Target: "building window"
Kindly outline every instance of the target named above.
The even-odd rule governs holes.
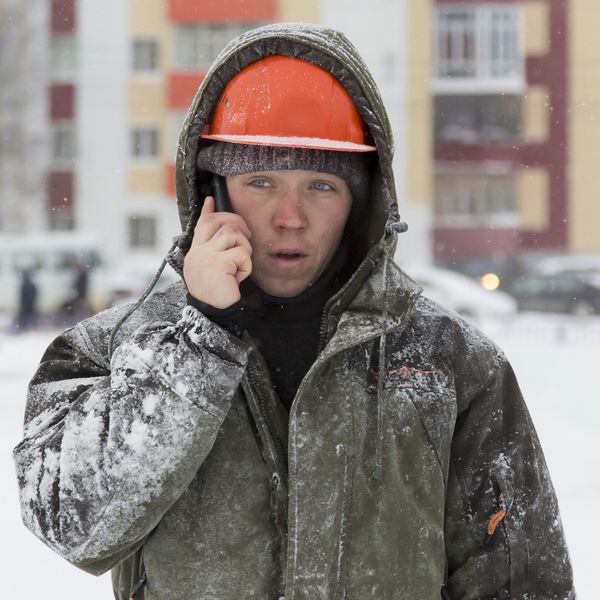
[[[438,172],[435,177],[435,206],[436,224],[442,226],[470,226],[493,225],[513,227],[517,225],[516,202],[516,184],[514,175],[510,172],[464,172]]]
[[[494,4],[468,5],[440,5],[436,12],[435,84],[441,86],[462,81],[463,83],[496,84],[500,82],[509,87],[522,86],[524,82],[524,61],[521,40],[521,14],[519,6]]]
[[[74,228],[74,211],[75,177],[72,171],[65,170],[63,171],[52,171],[48,173],[47,186],[47,192],[48,226],[50,230],[69,230]]]
[[[131,135],[131,155],[136,158],[153,158],[157,157],[159,153],[158,144],[158,130],[154,128],[137,128],[132,130]]]
[[[76,143],[75,130],[71,121],[64,124],[54,124],[52,131],[52,158],[56,161],[72,161],[76,155]]]
[[[78,65],[78,60],[76,36],[72,34],[64,34],[60,35],[53,35],[50,40],[50,70],[53,80],[73,78],[77,71]]]
[[[157,240],[157,230],[156,219],[151,216],[131,216],[129,219],[129,245],[131,248],[144,249],[150,249],[155,248]]]
[[[522,127],[522,108],[523,98],[519,95],[456,95],[437,95],[434,100],[435,126],[435,138],[436,142],[454,141],[469,144],[477,144],[490,141],[515,142],[519,140]]]
[[[48,229],[52,231],[72,231],[75,227],[75,222],[72,209],[68,208],[63,209],[55,208],[51,208],[48,217]]]
[[[159,46],[157,40],[151,39],[134,39],[132,49],[132,68],[134,72],[152,72],[157,70],[159,66]]]
[[[231,39],[244,32],[257,26],[257,24],[225,23],[202,23],[193,25],[185,24],[177,25],[175,34],[176,38],[175,49],[175,64],[178,69],[189,69],[196,70],[208,68],[223,48]]]

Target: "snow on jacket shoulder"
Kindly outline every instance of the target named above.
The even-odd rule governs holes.
[[[138,325],[159,304],[160,294],[128,325],[140,327],[119,345],[109,363],[106,349],[108,336],[121,310],[110,311],[69,329],[49,346],[29,387],[24,438],[15,451],[25,524],[52,548],[79,567],[101,574],[127,556],[189,485],[212,446],[244,370],[248,349],[189,307],[177,323],[156,321],[157,313],[148,325]]]

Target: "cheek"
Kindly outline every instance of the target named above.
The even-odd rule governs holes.
[[[351,205],[346,205],[334,211],[331,211],[324,219],[321,215],[321,222],[323,223],[325,230],[325,235],[336,238],[341,236],[349,216]]]
[[[230,198],[233,211],[243,219],[250,230],[253,238],[255,237],[260,228],[260,216],[256,210],[251,210],[247,203],[236,198],[230,194]]]
[[[325,216],[321,215],[320,221],[321,225],[319,235],[322,252],[329,256],[333,254],[337,249],[342,238],[348,214],[344,212],[334,212]]]

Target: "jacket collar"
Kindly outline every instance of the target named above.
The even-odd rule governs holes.
[[[388,333],[403,327],[411,313],[413,307],[423,289],[405,274],[389,256],[388,252],[383,252],[376,261],[367,256],[337,300],[330,308],[327,316],[328,342],[325,351],[329,353]],[[351,299],[344,304],[343,297]]]

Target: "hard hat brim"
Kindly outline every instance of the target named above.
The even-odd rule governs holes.
[[[259,145],[316,149],[336,151],[357,152],[367,152],[376,151],[376,147],[371,145],[361,144],[346,141],[304,137],[293,137],[258,135],[205,134],[201,134],[200,138],[239,144]]]

